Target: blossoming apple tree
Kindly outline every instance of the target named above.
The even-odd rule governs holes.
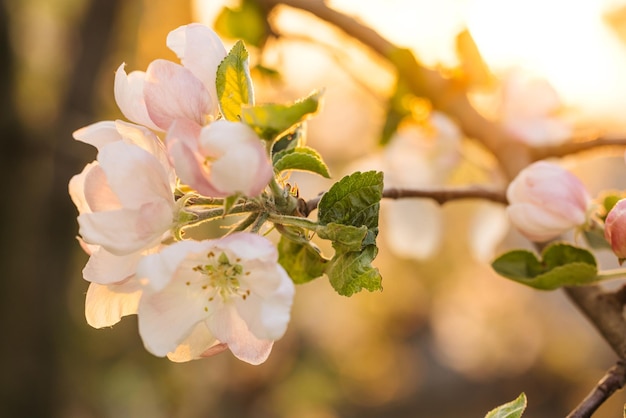
[[[377,171],[356,171],[340,179],[319,197],[306,201],[288,175],[295,170],[331,178],[321,154],[306,144],[306,121],[319,111],[323,90],[281,105],[256,100],[245,44],[239,40],[228,52],[217,34],[204,25],[191,24],[174,29],[165,41],[181,62],[156,59],[145,70],[127,72],[123,63],[115,72],[114,97],[125,120],[101,121],[75,131],[74,138],[97,149],[97,158],[70,180],[69,193],[78,210],[79,242],[89,258],[82,275],[90,283],[85,302],[86,321],[95,328],[112,326],[128,315],[137,315],[141,339],[149,352],[181,363],[230,350],[235,357],[252,364],[263,363],[287,328],[296,285],[326,276],[337,293],[348,297],[363,290],[382,291],[382,276],[372,264],[376,257],[381,199],[421,198],[440,203],[463,198],[485,199],[506,205],[510,223],[535,244],[539,253],[514,249],[495,258],[492,269],[504,277],[540,290],[564,289],[594,323],[619,356],[619,362],[570,416],[588,416],[614,391],[626,383],[626,322],[621,313],[624,295],[604,292],[596,283],[624,273],[599,271],[593,252],[594,248],[611,248],[621,263],[626,257],[626,202],[618,192],[591,197],[580,180],[551,158],[598,146],[602,141],[543,146],[540,138],[567,137],[567,127],[550,118],[551,91],[538,87],[533,91],[543,100],[538,108],[517,108],[513,99],[503,106],[500,122],[489,121],[481,117],[445,78],[420,66],[409,51],[397,48],[367,28],[326,7],[322,2],[293,1],[286,3],[315,12],[381,54],[396,68],[401,88],[428,99],[439,112],[432,113],[435,129],[454,137],[458,127],[492,152],[511,181],[505,193],[488,189],[417,189],[403,183],[403,174],[415,167],[430,167],[423,184],[430,185],[441,168],[455,164],[456,142],[440,142],[436,159],[408,160],[416,148],[400,148],[406,170],[399,170],[394,156]],[[527,401],[524,395],[487,413],[491,417],[521,417]],[[391,124],[388,137],[396,146],[416,134]],[[313,236],[331,242],[333,254],[324,254],[311,240]],[[222,230],[205,226],[227,218],[235,220]],[[560,235],[575,230],[576,243],[559,241]],[[525,88],[513,83],[513,94],[527,94]],[[262,1],[263,6],[273,7],[274,1]]]

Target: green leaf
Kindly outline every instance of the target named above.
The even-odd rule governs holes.
[[[286,133],[278,138],[274,143],[272,147],[272,155],[278,154],[281,151],[292,149],[298,147],[304,147],[306,143],[306,139],[305,134],[306,133],[305,124],[298,124],[294,129]]]
[[[224,201],[223,208],[224,212],[223,217],[227,216],[230,212],[235,203],[238,201],[241,196],[240,194],[235,194],[225,198]]]
[[[248,0],[243,0],[239,8],[233,9],[224,7],[217,17],[214,24],[215,29],[222,35],[234,39],[242,39],[248,44],[258,47],[262,46],[266,39],[268,34],[266,21],[266,17],[256,1]]]
[[[360,251],[363,246],[363,241],[366,236],[368,231],[365,225],[359,227],[334,223],[330,223],[326,225],[319,225],[316,232],[320,238],[331,240],[334,248],[338,252]]]
[[[542,254],[542,261],[533,253],[525,250],[516,250],[505,253],[496,259],[492,264],[493,269],[502,276],[537,289],[546,290],[553,290],[563,286],[584,285],[597,281],[597,265],[594,257],[588,250],[561,243],[555,243],[545,248]]]
[[[273,159],[274,167],[277,172],[281,172],[287,170],[295,170],[312,172],[320,175],[326,178],[330,178],[328,168],[322,159],[321,155],[313,149],[308,147],[297,147],[281,151],[273,155]]]
[[[527,403],[526,395],[522,392],[519,397],[512,401],[498,407],[488,412],[485,418],[520,418],[526,409]]]
[[[242,121],[253,128],[261,138],[272,141],[282,134],[290,130],[296,125],[302,122],[309,116],[315,113],[319,108],[322,92],[320,91],[315,91],[308,96],[291,104],[268,104],[253,106],[244,106],[242,109]]]
[[[373,245],[378,232],[378,217],[383,188],[383,172],[370,171],[365,173],[357,172],[345,177],[331,187],[322,197],[318,206],[318,219],[320,224],[336,223],[359,227],[364,224],[368,229],[368,235],[362,245]]]
[[[282,235],[278,245],[279,258],[278,261],[285,269],[295,284],[302,284],[310,281],[323,275],[328,261],[320,254],[319,250],[310,243],[295,242]]]
[[[350,296],[364,289],[371,291],[382,290],[382,278],[378,270],[370,265],[377,255],[378,249],[375,245],[369,245],[361,251],[355,251],[338,254],[336,253],[326,271],[332,286],[340,295],[346,296]]]
[[[604,231],[599,227],[594,225],[591,229],[585,229],[583,232],[585,239],[589,245],[593,249],[611,249],[611,245],[606,239],[604,235]]]
[[[241,121],[242,105],[252,105],[254,102],[254,96],[252,82],[250,75],[248,59],[248,53],[242,41],[238,41],[233,47],[218,67],[216,78],[216,85],[218,98],[221,112],[226,119],[230,121]]]

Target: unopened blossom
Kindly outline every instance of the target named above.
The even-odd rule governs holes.
[[[290,310],[295,290],[293,283],[285,271],[277,262],[278,256],[276,248],[270,241],[256,234],[241,232],[216,240],[178,242],[142,259],[137,274],[144,287],[138,310],[139,331],[147,350],[158,356],[166,356],[175,361],[186,361],[215,354],[228,348],[237,358],[252,364],[262,363],[268,357],[274,341],[283,336],[290,318]]]
[[[512,224],[524,235],[529,239],[536,242],[548,241],[573,228],[583,225],[586,221],[587,210],[590,203],[590,197],[581,181],[570,172],[557,165],[543,161],[532,164],[520,172],[507,188],[507,197],[509,204],[507,211]]]
[[[610,243],[613,251],[620,260],[621,261],[626,259],[626,199],[622,199],[617,202],[608,214],[605,220],[605,227],[604,231],[606,240]]]
[[[80,227],[81,245],[90,257],[83,271],[84,278],[91,283],[88,291],[86,303],[86,315],[88,323],[97,328],[113,325],[123,316],[136,312],[141,289],[133,279],[137,265],[142,256],[158,248],[162,239],[169,234],[174,215],[174,202],[173,197],[174,175],[163,146],[152,132],[143,127],[119,121],[104,121],[82,128],[74,133],[75,138],[95,146],[99,151],[97,161],[88,164],[82,172],[72,178],[69,184],[69,193],[79,212],[78,220]]]
[[[150,63],[146,72],[134,71],[129,74],[125,72],[123,63],[118,69],[115,76],[115,99],[122,113],[131,121],[151,128],[166,131],[176,119],[189,119],[202,126],[217,116],[219,110],[216,89],[216,79],[217,67],[226,55],[226,51],[220,39],[214,31],[203,25],[195,23],[180,27],[169,33],[165,44],[181,59],[182,65],[168,60],[158,59]]]
[[[204,195],[216,197],[224,197],[239,193],[246,196],[258,196],[268,184],[273,175],[273,170],[265,149],[265,145],[252,129],[243,123],[218,120],[203,128],[194,121],[179,119],[171,127],[166,138],[167,149],[181,181]]]

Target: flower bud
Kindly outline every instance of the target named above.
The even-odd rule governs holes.
[[[522,170],[509,186],[507,192],[507,197],[510,205],[507,210],[510,219],[514,226],[525,236],[529,239],[536,242],[543,242],[554,238],[572,228],[582,225],[586,222],[586,214],[590,198],[582,182],[574,175],[557,165],[541,161],[533,164]]]
[[[613,251],[622,262],[626,257],[626,198],[618,201],[608,214],[605,221],[605,228],[604,232],[606,240],[610,243]]]

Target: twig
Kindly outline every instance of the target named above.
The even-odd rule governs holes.
[[[506,205],[508,202],[504,192],[477,188],[457,189],[414,189],[391,188],[383,190],[383,198],[392,199],[417,198],[423,198],[433,200],[442,205],[450,201],[466,199],[482,199]],[[317,208],[322,195],[320,195],[306,202],[306,211],[305,216]]]
[[[585,141],[565,143],[557,146],[541,147],[537,147],[532,150],[533,160],[539,160],[552,157],[561,157],[586,151],[592,150],[603,147],[622,147],[626,146],[626,138],[607,138],[602,137]]]
[[[626,383],[626,367],[621,359],[617,364],[609,369],[605,375],[585,398],[566,418],[588,418],[615,392],[623,387]]]

